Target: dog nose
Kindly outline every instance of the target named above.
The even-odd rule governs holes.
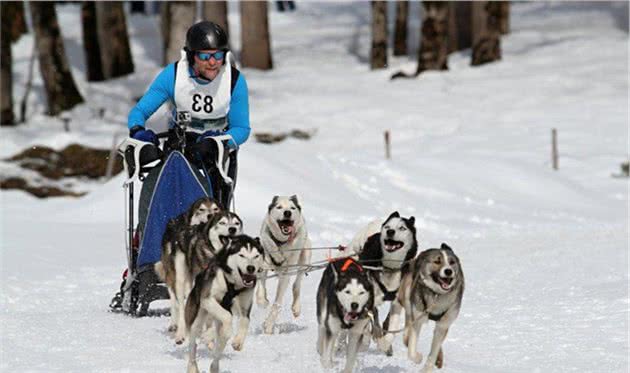
[[[285,211],[284,212],[284,217],[286,218],[290,218],[291,216],[291,211],[287,210]]]
[[[250,274],[255,272],[255,268],[256,269],[254,266],[250,265],[248,266],[247,266],[246,270],[247,268],[247,270]]]
[[[386,232],[388,237],[389,236],[394,236],[395,232],[395,230],[391,229],[389,229]]]
[[[353,311],[357,310],[359,305],[357,304],[359,303],[353,302],[351,304],[351,308]]]
[[[451,276],[453,273],[452,269],[448,268],[447,267],[444,271],[445,275],[447,276]]]
[[[237,230],[236,229],[235,227],[230,227],[228,230],[230,235],[235,235]]]

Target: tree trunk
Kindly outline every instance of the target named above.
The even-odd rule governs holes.
[[[213,22],[217,24],[229,35],[229,28],[227,12],[227,1],[203,1],[203,8],[202,12],[204,20]]]
[[[416,75],[427,70],[447,70],[448,43],[449,6],[448,2],[431,1],[422,1],[422,20],[420,44],[418,56],[418,65]]]
[[[453,41],[449,42],[449,46],[450,52],[467,49],[472,47],[472,1],[451,1],[450,16],[451,22],[454,22],[454,30],[449,30],[449,39],[453,34],[454,43]]]
[[[196,7],[196,2],[192,1],[177,1],[173,2],[167,2],[163,4],[161,13],[162,27],[162,32],[164,44],[164,65],[179,60],[182,49],[185,45],[187,30],[195,23]]]
[[[499,1],[500,15],[499,27],[501,35],[508,34],[509,32],[510,9],[510,2],[508,1]]]
[[[40,69],[47,96],[48,114],[55,115],[84,101],[76,86],[68,64],[55,10],[55,4],[51,2],[41,2],[31,1],[29,4],[37,49]]]
[[[394,47],[393,54],[396,56],[402,56],[407,55],[407,31],[409,2],[406,0],[397,0],[396,13],[395,29],[394,40]]]
[[[372,70],[384,68],[387,66],[387,43],[388,39],[387,22],[387,1],[371,1],[372,27],[372,39],[370,61]]]
[[[25,19],[24,6],[24,1],[2,1],[3,6],[2,8],[2,12],[7,14],[7,18],[2,23],[4,30],[6,26],[10,31],[10,39],[12,43],[16,42],[23,34],[27,33],[27,27]]]
[[[0,32],[0,74],[1,80],[0,97],[0,126],[7,126],[15,125],[15,120],[13,111],[12,82],[12,62],[11,43],[12,33],[8,32]],[[1,21],[1,25],[6,25],[11,24],[11,11],[8,10],[12,5],[7,2],[0,3]]]
[[[84,1],[82,4],[82,22],[83,40],[86,68],[86,77],[88,81],[101,81],[105,80],[101,59],[101,51],[99,43],[97,29],[95,26],[97,24],[96,17],[96,6],[94,1]]]
[[[240,1],[241,19],[242,45],[241,62],[244,67],[250,67],[264,70],[268,70],[273,68],[268,21],[268,11],[267,2],[247,1]]]
[[[101,51],[101,58],[103,73],[106,79],[114,78],[126,75],[134,72],[134,66],[131,54],[124,10],[123,9],[123,3],[119,1],[114,1],[110,2],[96,2],[96,17],[99,43]]]
[[[499,25],[500,15],[500,7],[498,2],[487,1],[477,2],[472,3],[473,45],[472,58],[471,65],[475,66],[495,61],[501,59],[500,38],[500,29]]]

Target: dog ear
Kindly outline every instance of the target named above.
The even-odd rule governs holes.
[[[269,206],[268,207],[268,211],[269,213],[276,204],[279,198],[279,196],[277,195],[275,195],[272,200]]]
[[[301,212],[301,207],[299,202],[298,199],[297,195],[291,195],[289,199],[295,204],[299,211],[300,210]]]
[[[412,216],[408,219],[408,222],[410,226],[414,226],[415,222],[415,218],[416,217]]]
[[[442,243],[440,248],[444,250],[448,250],[453,251],[453,249],[445,243]]]
[[[393,218],[400,218],[400,215],[398,211],[394,211],[394,212],[390,214],[390,216],[384,221],[387,221]]]

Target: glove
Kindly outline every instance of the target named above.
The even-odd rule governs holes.
[[[159,143],[157,136],[153,130],[147,130],[143,127],[138,125],[130,128],[130,137],[140,141],[152,143],[158,147]]]

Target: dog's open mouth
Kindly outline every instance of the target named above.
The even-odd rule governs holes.
[[[441,277],[439,274],[435,273],[432,275],[434,282],[435,282],[440,285],[440,287],[444,290],[449,290],[451,287],[453,283],[453,277]]]
[[[246,287],[250,288],[254,286],[256,282],[256,275],[254,274],[244,274],[239,268],[239,273],[243,282],[243,285]]]
[[[390,239],[385,239],[384,241],[384,245],[385,245],[384,249],[389,252],[393,252],[403,247],[403,242],[397,241]]]
[[[347,312],[344,317],[344,322],[348,323],[356,321],[359,317],[359,313],[355,312]]]
[[[283,220],[278,220],[277,222],[280,228],[281,232],[285,235],[290,235],[293,231],[294,227],[293,224],[294,224],[293,220],[289,219],[285,219]]]

